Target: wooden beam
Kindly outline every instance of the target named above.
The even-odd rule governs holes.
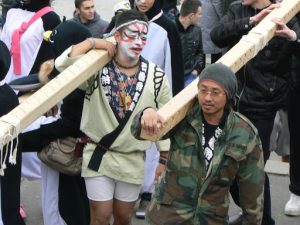
[[[263,49],[269,40],[273,38],[276,26],[271,20],[274,18],[282,18],[285,24],[300,11],[300,0],[283,0],[280,8],[275,9],[244,37],[231,49],[218,61],[231,68],[234,73],[238,71],[243,66],[257,54],[259,50]],[[197,85],[198,79],[197,79],[191,83],[191,84],[178,94],[157,112],[166,120],[166,126],[160,130],[158,134],[154,135],[150,135],[143,129],[141,133],[141,138],[155,141],[160,139],[165,134],[179,123],[186,115],[195,102],[197,94]]]
[[[19,124],[19,131],[15,132],[12,125],[0,119],[0,143],[7,144],[10,140],[6,138],[8,134],[14,134],[15,137],[18,133],[22,131],[38,118],[53,107],[60,101],[96,73],[111,60],[107,52],[103,50],[92,50],[85,54],[82,58],[66,69],[55,78],[29,97],[24,99],[21,104],[5,116],[13,117]],[[110,37],[109,41],[115,43],[114,39]]]
[[[92,50],[50,82],[39,90],[13,110],[7,115],[14,118],[20,124],[18,132],[13,132],[14,128],[11,124],[7,123],[0,119],[0,143],[8,143],[9,140],[3,140],[8,134],[13,133],[16,135],[55,105],[59,101],[65,97],[109,62],[110,58],[106,51],[96,50]],[[300,9],[300,0],[284,0],[281,4],[281,8],[276,9],[272,12],[262,21],[255,27],[256,31],[250,31],[248,35],[248,41],[242,40],[225,55],[219,61],[230,67],[235,72],[239,69],[255,55],[257,51],[263,48],[266,41],[268,41],[274,36],[275,24],[270,20],[273,18],[282,18],[286,24]],[[197,92],[197,80],[181,92],[162,108],[159,112],[167,121],[167,125],[157,136],[149,136],[143,130],[142,137],[151,140],[156,140],[171,129],[184,118],[186,114],[194,103]],[[259,44],[253,44],[258,41]],[[253,42],[249,42],[252,38]]]

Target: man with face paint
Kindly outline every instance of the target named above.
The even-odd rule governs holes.
[[[171,93],[166,76],[163,71],[154,64],[144,59],[140,54],[147,42],[148,24],[145,15],[135,10],[128,10],[117,16],[113,35],[117,43],[117,49],[109,42],[99,39],[88,39],[67,49],[55,62],[56,68],[61,71],[74,62],[83,54],[93,48],[106,48],[110,55],[114,55],[113,59],[81,87],[86,92],[81,123],[81,129],[88,137],[88,142],[84,150],[82,175],[85,179],[88,197],[90,202],[91,224],[96,225],[108,225],[112,214],[114,218],[114,225],[130,225],[133,209],[139,194],[144,175],[144,162],[145,152],[150,146],[152,142],[136,140],[131,134],[130,127],[133,118],[142,108],[149,107],[159,108],[171,99]],[[166,158],[169,147],[169,140],[157,142],[161,157]],[[159,175],[164,169],[164,165],[160,164],[157,168]]]

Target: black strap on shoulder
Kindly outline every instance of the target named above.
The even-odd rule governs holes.
[[[102,137],[102,139],[98,142],[97,146],[94,151],[88,165],[88,168],[97,172],[99,168],[102,160],[103,155],[107,152],[113,143],[117,138],[124,128],[128,121],[134,110],[130,111],[127,111],[125,116],[123,120],[119,120],[119,124],[116,129]],[[143,86],[142,90],[139,92],[143,93],[144,88],[146,84],[147,77],[148,71],[148,66],[149,68],[148,62],[141,57],[141,61],[147,63],[147,68],[145,72],[146,74],[146,79]]]
[[[124,128],[130,117],[131,113],[127,113],[126,117],[122,120],[121,121],[116,129],[102,137],[102,138],[97,145],[97,146],[94,151],[88,165],[88,168],[95,171],[98,171],[99,168],[102,160],[103,155],[104,155],[113,143]]]

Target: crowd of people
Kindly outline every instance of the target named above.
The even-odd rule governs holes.
[[[272,213],[269,177],[263,170],[272,150],[271,132],[277,139],[281,131],[283,155],[290,155],[290,198],[284,208],[285,215],[300,216],[300,184],[298,142],[299,107],[296,103],[299,95],[300,13],[286,24],[276,17],[272,20],[276,26],[275,37],[235,74],[225,65],[216,61],[275,9],[281,7],[278,0],[182,0],[121,0],[113,7],[114,16],[106,22],[95,9],[94,0],[74,0],[73,19],[60,18],[51,6],[51,0],[2,0],[2,10],[0,42],[0,116],[7,114],[19,104],[19,99],[38,85],[44,85],[93,49],[106,49],[111,60],[88,80],[67,96],[50,111],[35,121],[7,146],[1,146],[0,167],[1,178],[0,225],[25,225],[26,214],[20,201],[21,176],[42,179],[42,201],[43,221],[45,225],[109,225],[112,220],[114,225],[131,225],[133,215],[152,225],[187,225],[212,224],[276,225]],[[157,142],[140,139],[141,128],[151,135],[155,135],[165,124],[165,120],[156,112],[167,102],[197,78],[198,100],[182,121]],[[82,147],[82,166],[80,175],[70,175],[59,171],[40,162],[36,155],[57,139],[76,138]],[[237,216],[228,217],[229,195],[242,211]],[[284,126],[278,127],[275,122],[276,113],[283,118]],[[114,37],[116,43],[111,43],[107,37]]]

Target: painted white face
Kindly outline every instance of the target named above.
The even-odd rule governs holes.
[[[146,24],[140,23],[139,22],[126,26],[122,32],[121,40],[118,44],[120,53],[125,57],[127,58],[127,57],[131,59],[137,59],[140,55],[142,50],[146,43],[147,39],[148,27]]]

